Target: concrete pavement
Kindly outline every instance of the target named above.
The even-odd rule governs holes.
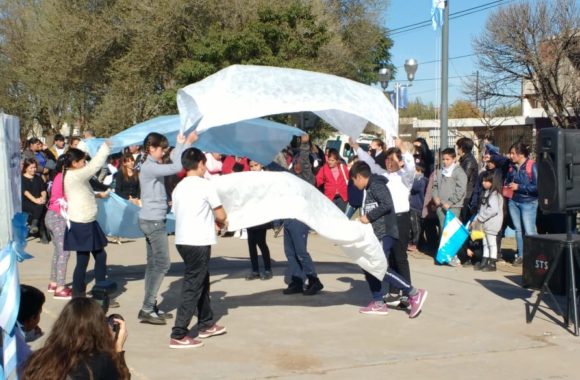
[[[341,254],[340,249],[320,236],[310,235],[309,248],[325,287],[320,295],[309,297],[301,295],[282,296],[285,262],[282,237],[274,238],[269,232],[268,241],[274,262],[274,278],[268,281],[244,279],[250,268],[246,241],[233,238],[220,238],[212,253],[212,304],[219,324],[227,326],[228,334],[207,339],[203,348],[171,351],[167,345],[172,324],[161,326],[140,324],[136,317],[142,301],[145,248],[143,239],[122,244],[111,244],[107,247],[110,278],[118,282],[121,289],[118,299],[122,307],[111,310],[125,317],[129,331],[125,354],[134,379],[259,379],[264,378],[313,379],[321,378],[350,379],[361,377],[372,379],[392,378],[397,379],[580,379],[580,340],[562,328],[554,311],[544,306],[531,325],[525,323],[526,301],[535,299],[534,292],[519,287],[521,275],[504,271],[481,273],[468,269],[434,265],[430,257],[420,254],[410,255],[412,279],[415,286],[428,289],[429,295],[421,315],[411,321],[404,311],[392,310],[388,316],[359,315],[358,308],[369,301],[369,292],[360,269]],[[53,246],[29,242],[28,251],[36,257],[19,265],[21,282],[46,290]],[[175,312],[179,299],[183,266],[175,248],[171,246],[172,267],[162,286],[161,307]],[[55,300],[46,292],[47,298],[40,326],[48,332],[66,300]],[[74,253],[69,261],[68,276],[70,280],[75,263]],[[32,347],[43,344],[43,338]]]

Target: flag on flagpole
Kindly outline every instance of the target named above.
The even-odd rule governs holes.
[[[408,105],[408,86],[404,85],[406,86],[399,86],[399,93],[398,98],[399,102],[398,107],[400,109],[406,109]]]
[[[461,222],[452,211],[447,211],[445,217],[444,225],[440,243],[439,246],[436,257],[436,261],[440,264],[445,264],[450,262],[455,257],[462,246],[467,239],[469,234],[467,227],[461,223]]]
[[[432,0],[432,4],[431,15],[433,29],[436,30],[442,26],[443,24],[443,12],[445,8],[446,4],[446,0]]]

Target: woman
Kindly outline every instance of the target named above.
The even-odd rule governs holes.
[[[121,197],[128,200],[134,204],[140,206],[140,187],[138,171],[135,168],[135,159],[131,153],[125,153],[122,158],[119,172],[117,172],[116,176],[115,193]]]
[[[334,149],[330,149],[328,153],[327,161],[318,172],[316,175],[316,186],[319,187],[324,186],[324,193],[342,212],[346,212],[347,203],[348,199],[347,192],[349,173],[348,167],[345,164],[341,163],[338,151]]]
[[[177,143],[173,151],[172,163],[168,164],[163,163],[164,154],[169,145],[167,138],[159,133],[153,132],[147,135],[144,141],[144,150],[142,166],[139,175],[142,207],[139,214],[139,226],[146,239],[147,261],[145,272],[145,292],[142,307],[138,314],[138,319],[142,322],[159,325],[166,324],[166,319],[173,316],[168,313],[162,313],[157,308],[156,298],[163,279],[170,266],[169,252],[166,225],[166,218],[168,209],[167,196],[164,178],[178,173],[182,170],[181,157],[183,150],[197,139],[197,135],[192,132],[187,139],[181,134],[177,137]]]
[[[64,379],[123,380],[130,379],[130,373],[125,363],[123,347],[127,337],[125,322],[121,319],[114,319],[114,323],[118,325],[118,334],[116,339],[102,309],[94,300],[85,298],[77,298],[70,301],[63,309],[55,323],[58,328],[53,328],[43,347],[31,355],[24,368],[21,379],[26,380],[60,380]]]
[[[38,166],[37,161],[33,158],[28,158],[23,161],[22,176],[22,210],[29,215],[30,234],[33,235],[39,234],[42,243],[48,244],[46,230],[43,221],[45,210],[45,206],[47,199],[46,185],[40,176],[35,174]]]
[[[96,219],[97,215],[97,205],[94,192],[89,180],[102,168],[110,152],[109,141],[102,145],[93,159],[87,165],[86,154],[82,151],[74,148],[69,150],[66,157],[65,170],[63,171],[64,193],[67,200],[67,213],[70,226],[65,232],[63,248],[64,250],[77,252],[77,261],[73,276],[73,297],[86,297],[86,287],[85,276],[91,253],[95,261],[94,271],[96,283],[106,283],[106,255],[105,248],[107,244],[107,239]]]
[[[506,176],[504,184],[504,195],[509,199],[508,204],[509,213],[515,228],[517,247],[518,252],[513,264],[516,266],[522,265],[523,261],[523,235],[537,235],[536,222],[538,203],[537,176],[537,166],[534,161],[529,158],[529,148],[521,142],[511,145],[509,153],[511,163]]]
[[[54,245],[54,251],[52,260],[50,280],[48,287],[48,292],[54,292],[54,299],[70,299],[72,295],[72,289],[65,286],[67,265],[70,252],[64,249],[64,238],[67,227],[66,214],[66,209],[67,205],[64,193],[63,180],[63,168],[69,158],[67,152],[58,159],[56,168],[55,170],[56,174],[52,180],[50,193],[50,197],[47,208],[48,208],[45,219],[45,223],[51,236],[52,241]]]

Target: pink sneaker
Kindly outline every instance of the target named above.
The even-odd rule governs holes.
[[[214,324],[214,325],[210,327],[205,329],[201,329],[199,332],[198,337],[202,339],[208,338],[214,336],[225,334],[227,332],[226,327],[220,326],[216,324]]]
[[[55,291],[53,297],[54,299],[58,299],[69,300],[72,298],[72,289],[67,287],[65,287],[65,288],[59,291]]]
[[[175,339],[171,338],[170,340],[169,347],[174,349],[191,348],[196,348],[201,347],[205,344],[201,341],[188,336],[186,336],[181,339]]]
[[[409,314],[409,318],[415,318],[419,314],[428,295],[427,291],[423,289],[418,289],[418,290],[417,294],[413,296],[409,296],[409,301],[411,309]]]
[[[55,283],[54,285],[49,283],[48,287],[47,288],[47,292],[50,293],[54,293],[56,290],[57,286]]]
[[[371,301],[367,306],[359,309],[359,313],[365,314],[384,315],[388,315],[388,306],[382,301]]]

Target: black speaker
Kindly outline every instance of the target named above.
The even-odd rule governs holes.
[[[544,212],[551,213],[557,213],[576,210],[580,209],[580,130],[556,128],[546,128],[539,131],[537,149],[538,187],[539,205]]]
[[[554,234],[552,235],[530,235],[524,237],[523,273],[522,282],[523,287],[540,290],[549,269],[556,264],[555,259],[558,253],[562,253],[559,257],[558,267],[552,276],[548,285],[552,293],[556,295],[566,295],[566,271],[568,270],[566,260],[566,252],[561,251],[567,247],[566,238],[566,234]],[[580,235],[573,235],[574,246],[574,250],[580,250]],[[580,284],[580,273],[576,269],[576,285]]]

